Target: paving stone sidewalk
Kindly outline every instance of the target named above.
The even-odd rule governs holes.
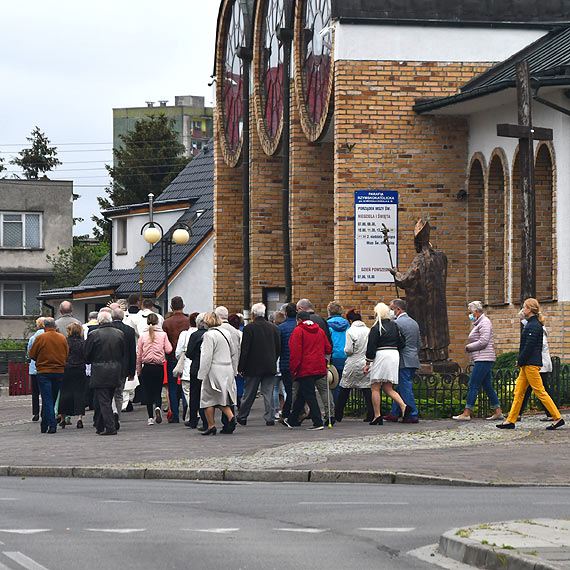
[[[522,570],[570,570],[570,520],[536,519],[483,524],[478,526],[451,530],[443,534],[439,543],[439,553],[458,561],[480,568],[494,569],[498,568]]]
[[[39,425],[30,421],[30,398],[0,399],[0,465],[152,467],[182,469],[234,469],[257,470],[320,469],[340,471],[384,471],[496,483],[570,484],[570,456],[567,452],[570,441],[570,428],[547,433],[538,416],[525,416],[515,430],[497,430],[492,422],[477,420],[460,424],[451,420],[422,421],[418,424],[387,424],[383,426],[371,426],[359,420],[347,418],[330,429],[311,433],[301,428],[290,430],[278,424],[267,428],[262,416],[262,403],[256,402],[246,427],[239,426],[232,436],[201,437],[200,433],[178,424],[146,425],[146,409],[136,405],[134,412],[123,414],[122,427],[117,437],[103,438],[96,436],[91,426],[91,413],[85,418],[83,431],[70,426],[52,436],[39,434]]]

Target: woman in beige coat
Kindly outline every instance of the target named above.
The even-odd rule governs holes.
[[[213,312],[208,312],[204,317],[203,322],[208,330],[203,337],[200,356],[200,368],[197,376],[202,382],[200,402],[200,407],[204,409],[209,428],[201,435],[214,435],[218,432],[214,424],[215,408],[219,408],[225,414],[229,421],[227,428],[223,432],[232,434],[237,424],[231,407],[237,402],[237,391],[232,362],[234,355],[228,333],[219,327],[222,323],[219,317]]]

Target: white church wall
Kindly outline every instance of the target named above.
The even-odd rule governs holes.
[[[489,62],[502,61],[544,35],[547,31],[541,30],[506,28],[478,28],[431,26],[351,25],[338,23],[334,24],[335,40],[334,54],[335,60],[378,61],[394,61]]]
[[[214,240],[213,237],[207,241],[192,259],[176,277],[171,282],[169,286],[169,300],[176,296],[181,296],[185,303],[185,312],[196,312],[211,311],[213,307],[214,246]],[[164,303],[162,294],[158,300],[160,304]]]
[[[113,269],[131,269],[135,267],[135,263],[150,250],[151,245],[146,242],[141,234],[141,227],[150,220],[148,213],[143,213],[118,217],[113,218]],[[178,220],[184,211],[184,207],[176,210],[154,212],[154,221],[158,222],[163,228],[166,231]],[[119,239],[119,228],[120,220],[127,220],[127,243],[126,252],[118,255],[117,254],[121,246]]]
[[[557,284],[559,301],[570,301],[570,245],[567,238],[567,221],[570,217],[570,194],[568,190],[570,186],[570,117],[535,102],[533,106],[533,124],[553,129],[554,135],[553,145],[555,154],[557,215],[557,242],[558,264]],[[510,104],[470,115],[469,133],[469,157],[478,152],[482,153],[488,163],[492,151],[498,147],[503,149],[506,153],[511,184],[513,160],[518,140],[496,136],[496,127],[497,123],[517,123],[518,119],[515,105]],[[565,104],[562,94],[548,94],[547,98],[561,105]],[[517,199],[509,188],[511,199]]]

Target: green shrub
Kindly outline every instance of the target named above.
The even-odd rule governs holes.
[[[11,338],[11,336],[4,338],[0,338],[0,350],[4,351],[21,350],[26,350],[27,346],[27,342],[24,340],[16,340]]]
[[[518,357],[518,351],[510,351],[498,355],[496,361],[494,368],[496,370],[513,370]]]

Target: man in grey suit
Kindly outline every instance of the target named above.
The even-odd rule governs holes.
[[[420,368],[419,354],[421,346],[421,339],[419,326],[416,321],[409,316],[406,311],[407,309],[406,302],[401,299],[395,299],[390,303],[390,308],[394,315],[396,323],[405,340],[405,345],[400,354],[400,359],[398,381],[398,392],[406,404],[412,408],[412,412],[407,420],[403,420],[407,423],[418,423],[418,413],[413,392],[412,381],[414,377],[416,369]],[[397,422],[401,411],[400,407],[394,402],[392,408],[388,415],[384,416],[384,420]]]

